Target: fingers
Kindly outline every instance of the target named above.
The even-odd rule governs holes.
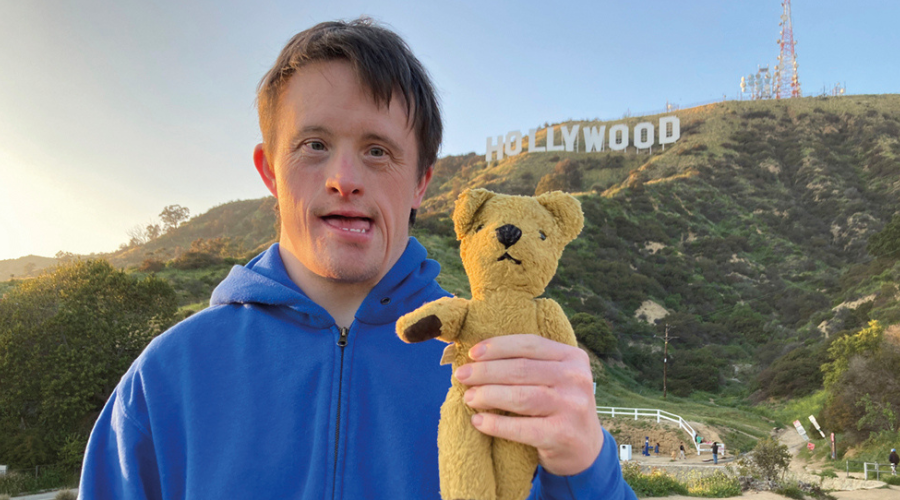
[[[483,361],[521,357],[539,360],[549,360],[556,361],[564,359],[570,354],[571,347],[533,334],[517,334],[494,337],[479,343],[471,348],[469,354],[470,358],[476,361]]]
[[[545,448],[553,443],[546,429],[548,420],[529,417],[509,417],[488,413],[478,413],[472,416],[472,424],[481,432],[488,435],[530,445],[538,449]]]
[[[558,399],[559,395],[551,388],[544,386],[508,386],[489,385],[480,387],[473,387],[467,390],[464,396],[466,404],[473,409],[486,410],[501,410],[515,413],[521,415],[541,417],[551,415],[559,405]]]
[[[541,463],[547,471],[560,476],[566,476],[580,473],[593,463],[603,446],[604,440],[602,429],[595,414],[588,418],[594,421],[575,425],[564,418],[554,417],[517,417],[505,416],[489,413],[478,413],[472,417],[472,424],[482,433],[496,437],[527,444],[538,449]]]
[[[578,367],[561,363],[557,361],[542,361],[522,358],[487,361],[471,362],[460,367],[455,373],[457,380],[469,386],[492,384],[515,385],[541,385],[554,386],[559,384],[565,378],[576,378],[580,371]]]

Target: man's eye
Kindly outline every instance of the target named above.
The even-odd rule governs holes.
[[[382,157],[387,155],[386,151],[382,148],[378,147],[374,147],[370,149],[370,154],[373,156],[378,157]]]
[[[325,150],[325,144],[319,141],[312,141],[308,143],[307,142],[308,147],[313,150],[316,151],[321,151]]]

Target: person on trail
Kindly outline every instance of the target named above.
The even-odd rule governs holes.
[[[685,460],[685,451],[684,444],[685,443],[681,442],[679,448],[679,459],[684,460]]]
[[[896,476],[897,466],[900,461],[900,456],[897,452],[896,449],[892,449],[889,457],[889,461],[891,464],[892,475]]]
[[[717,442],[713,442],[712,449],[713,460],[714,464],[718,464],[718,451],[719,447]]]

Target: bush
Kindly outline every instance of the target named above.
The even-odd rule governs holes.
[[[69,490],[61,490],[54,496],[54,500],[77,500],[77,495],[73,491]]]
[[[781,487],[774,490],[773,491],[778,494],[797,500],[804,500],[805,496],[803,492],[795,485],[786,485]]]
[[[824,469],[818,474],[820,477],[827,478],[837,478],[838,476],[834,470],[832,469]]]
[[[886,484],[891,485],[895,485],[900,486],[900,476],[888,476],[883,479],[883,480]]]
[[[161,271],[165,268],[165,264],[161,261],[157,259],[151,259],[149,258],[144,260],[138,269],[142,272],[157,272]]]
[[[655,470],[650,474],[643,474],[640,470],[640,465],[635,462],[629,462],[623,465],[623,477],[638,497],[653,497],[668,496],[672,494],[688,495],[688,489],[673,477],[663,471]]]
[[[716,471],[713,475],[692,477],[689,481],[687,486],[688,492],[691,496],[714,498],[720,498],[740,496],[742,492],[739,480],[735,477],[731,477],[720,471]]]
[[[77,483],[77,475],[73,472],[65,472],[64,468],[57,466],[40,467],[40,473],[37,477],[32,470],[26,473],[16,472],[9,472],[4,476],[0,476],[0,491],[5,495],[13,495],[18,496],[24,494],[56,489],[73,485]]]
[[[775,480],[787,470],[791,460],[791,456],[786,445],[782,445],[770,438],[766,438],[759,441],[753,450],[749,465],[753,475],[761,478],[765,480]]]

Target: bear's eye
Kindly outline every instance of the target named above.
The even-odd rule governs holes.
[[[475,230],[476,233],[483,229],[484,225],[482,224],[479,224]]]
[[[546,236],[544,232],[543,231],[539,231],[540,236],[541,240],[546,240]]]

